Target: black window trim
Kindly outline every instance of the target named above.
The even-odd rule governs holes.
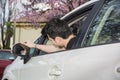
[[[70,19],[75,18],[78,16],[88,11],[90,11],[96,2],[95,2],[83,7],[83,8],[78,9],[78,10],[74,11],[75,12],[70,14],[70,15],[68,15],[63,18],[60,19],[65,20],[66,22],[70,23],[71,21],[69,21]],[[76,17],[73,16],[76,16]],[[76,15],[78,15],[76,16]],[[69,21],[69,22],[68,21]]]
[[[76,42],[73,46],[73,48],[79,48],[84,47],[82,45],[85,37],[89,28],[93,21],[95,17],[103,5],[105,3],[103,2],[107,0],[101,0],[97,2],[89,14],[86,20],[83,24],[81,30],[78,31],[80,31],[77,36]]]

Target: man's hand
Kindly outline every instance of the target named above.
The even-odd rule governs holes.
[[[30,48],[35,48],[35,44],[32,42],[28,40],[29,41],[22,42],[20,43]]]

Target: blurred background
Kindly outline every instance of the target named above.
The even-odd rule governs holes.
[[[42,28],[43,28],[47,21],[54,17],[60,17],[64,15],[69,12],[75,8],[88,1],[90,0],[0,0],[0,49],[11,49],[13,45],[17,43],[25,40],[29,40],[34,41],[40,34]]]

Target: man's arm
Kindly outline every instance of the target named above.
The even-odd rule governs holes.
[[[25,42],[20,43],[31,48],[36,48],[48,53],[54,52],[58,51],[65,50],[65,48],[60,48],[53,45],[41,45],[33,43],[29,41],[25,41]]]
[[[42,45],[36,44],[36,48],[46,52],[49,53],[58,51],[65,50],[65,48],[60,48],[53,45]]]

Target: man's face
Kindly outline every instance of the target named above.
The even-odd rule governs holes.
[[[53,43],[53,45],[60,47],[64,47],[63,44],[60,43],[63,42],[58,40],[60,39],[52,39],[52,38],[48,36],[49,40]]]

